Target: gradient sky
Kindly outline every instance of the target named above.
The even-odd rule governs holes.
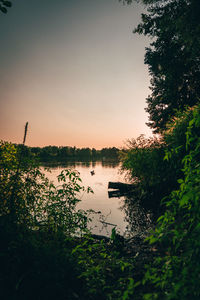
[[[27,146],[44,146],[49,145],[99,148],[116,146],[121,147],[126,139],[136,137],[140,134],[150,135],[151,131],[145,124],[149,115],[143,110],[146,105],[145,100],[149,93],[149,79],[147,67],[144,63],[144,56],[145,48],[149,43],[147,38],[133,34],[132,30],[139,23],[142,7],[137,4],[126,6],[116,0],[20,0],[15,2],[7,15],[0,14],[0,34],[1,38],[0,71],[0,139],[18,143],[22,143],[24,126],[27,120],[29,124],[29,130],[27,140]]]

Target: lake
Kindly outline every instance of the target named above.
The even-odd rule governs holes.
[[[56,184],[57,182],[56,178],[62,170],[67,169],[75,169],[79,171],[82,182],[84,187],[90,186],[94,192],[94,194],[90,193],[91,194],[83,193],[80,196],[81,202],[77,206],[77,207],[85,210],[89,209],[93,209],[97,212],[101,212],[101,214],[95,214],[92,221],[91,226],[92,233],[97,234],[103,235],[110,236],[112,229],[115,225],[120,234],[124,234],[128,225],[128,224],[125,220],[125,216],[122,209],[123,205],[124,197],[118,198],[108,198],[108,182],[111,181],[115,182],[119,181],[121,182],[125,182],[124,177],[120,172],[120,164],[116,162],[105,162],[97,161],[95,162],[69,162],[64,165],[56,165],[50,167],[51,173],[45,171],[48,178]],[[91,171],[94,171],[94,175],[91,175]]]

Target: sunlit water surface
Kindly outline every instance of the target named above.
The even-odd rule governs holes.
[[[51,173],[45,171],[48,178],[56,184],[57,184],[57,177],[62,170],[69,169],[74,169],[79,171],[82,182],[84,187],[90,186],[94,192],[94,194],[84,192],[78,197],[82,200],[76,207],[86,210],[91,209],[97,212],[101,212],[101,213],[93,215],[93,220],[90,225],[93,233],[103,235],[110,236],[112,229],[115,225],[120,234],[124,234],[125,231],[128,224],[124,219],[124,214],[121,208],[123,205],[124,198],[108,198],[108,181],[116,182],[118,181],[125,182],[124,177],[120,172],[120,167],[118,163],[114,162],[70,162],[64,165],[58,165],[50,167]],[[94,173],[93,177],[90,172],[94,170],[95,175]]]

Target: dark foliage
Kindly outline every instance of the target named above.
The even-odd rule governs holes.
[[[143,281],[143,284],[151,282],[153,285],[147,299],[182,299],[186,300],[191,299],[199,299],[200,295],[199,282],[199,273],[200,267],[199,263],[200,251],[200,242],[199,235],[200,225],[199,221],[200,217],[199,201],[200,193],[200,167],[199,162],[200,158],[199,154],[200,140],[200,107],[198,104],[192,111],[187,118],[186,140],[184,146],[186,150],[186,154],[182,160],[182,169],[184,173],[184,177],[178,180],[179,188],[171,193],[164,201],[166,209],[164,214],[158,219],[156,228],[153,233],[149,238],[149,242],[156,247],[160,253],[159,257],[155,259],[153,264],[148,266],[146,274]],[[166,153],[166,159],[170,160],[174,153],[173,149]],[[181,123],[186,123],[185,115],[178,123],[179,128]],[[176,136],[176,126],[174,126]]]
[[[171,1],[163,0],[144,0],[139,1],[147,5],[147,13],[142,14],[142,21],[133,32],[146,35],[153,38],[150,47],[146,48],[145,61],[149,68],[149,72],[151,76],[151,89],[152,93],[147,97],[147,106],[146,110],[149,114],[149,120],[148,125],[153,129],[155,133],[162,132],[166,129],[166,125],[176,113],[178,110],[183,111],[186,105],[190,107],[197,103],[200,96],[200,85],[199,87],[200,76],[200,0],[175,0]]]
[[[100,150],[96,150],[95,148],[89,149],[91,148],[80,148],[65,146],[59,146],[61,147],[53,146],[47,146],[42,148],[38,147],[26,147],[27,154],[28,152],[30,156],[33,155],[35,159],[36,158],[41,162],[57,162],[78,161],[85,161],[106,160],[118,160],[119,149],[115,147],[109,148],[103,148]]]
[[[127,146],[128,146],[127,150],[121,153],[122,165],[122,170],[127,172],[129,179],[134,183],[133,201],[139,201],[145,208],[154,212],[154,217],[158,216],[161,212],[161,199],[169,194],[174,189],[177,187],[177,179],[181,177],[182,173],[180,170],[181,164],[181,157],[178,158],[176,154],[174,154],[173,158],[169,161],[164,160],[165,153],[168,147],[164,139],[151,138],[147,139],[142,135],[135,139],[128,141]]]
[[[0,275],[1,300],[14,299],[20,299],[24,300],[29,299],[37,300],[50,299],[75,299],[80,298],[80,294],[81,281],[78,277],[78,271],[75,260],[71,254],[73,244],[67,241],[67,238],[48,232],[27,231],[19,227],[10,227],[7,219],[0,217],[0,235],[1,239],[0,254],[1,252],[0,259],[1,268]],[[78,285],[80,289],[76,289]]]
[[[22,145],[17,149],[13,144],[1,141],[0,148],[0,256],[0,287],[2,300],[13,299],[32,299],[36,300],[51,299],[63,300],[68,299],[127,299],[133,292],[134,281],[131,277],[135,266],[131,257],[126,255],[124,239],[113,229],[110,241],[98,240],[92,238],[87,227],[89,217],[86,211],[74,209],[79,201],[76,194],[85,189],[81,186],[81,180],[77,172],[68,171],[62,172],[58,177],[59,184],[57,188],[45,178],[38,168],[33,166],[32,161],[29,160],[29,152],[26,152],[27,148]],[[12,211],[10,208],[12,201]]]

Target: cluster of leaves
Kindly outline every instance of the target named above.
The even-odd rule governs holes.
[[[121,299],[125,300],[134,294],[133,263],[134,260],[123,256],[123,244],[114,228],[111,237],[110,243],[106,243],[103,239],[99,242],[95,241],[92,237],[85,238],[82,243],[76,246],[72,252],[78,259],[78,263],[81,267],[82,271],[79,278],[84,279],[85,285],[84,293],[87,299]]]
[[[88,231],[87,226],[89,220],[87,212],[82,210],[77,210],[76,206],[79,201],[80,193],[84,192],[85,188],[81,185],[81,181],[78,172],[67,170],[62,172],[58,177],[59,186],[56,186],[50,182],[35,164],[27,155],[24,145],[17,148],[12,144],[7,142],[0,142],[0,237],[1,241],[0,250],[0,262],[1,266],[0,277],[0,286],[2,299],[71,299],[77,299],[77,294],[81,288],[81,280],[78,279],[78,270],[76,266],[76,260],[72,257],[71,252],[75,243],[71,236],[80,235]],[[90,187],[86,191],[91,192]]]
[[[199,224],[200,216],[199,202],[200,196],[200,129],[200,106],[199,104],[177,115],[169,125],[161,144],[153,143],[151,139],[147,140],[142,137],[132,141],[131,146],[127,152],[123,153],[124,159],[123,164],[124,170],[128,169],[136,179],[135,183],[138,188],[133,195],[141,200],[145,198],[149,201],[155,201],[155,197],[162,202],[162,208],[158,212],[163,214],[158,219],[156,227],[153,231],[152,235],[147,239],[152,247],[157,250],[157,256],[152,265],[147,264],[145,276],[140,282],[141,285],[140,290],[141,299],[199,299],[200,295],[199,282],[199,276],[200,266],[198,262],[200,257],[200,241],[199,237],[200,223]],[[150,184],[154,192],[154,198],[148,193]],[[163,200],[163,191],[165,194]],[[131,212],[131,205],[129,208]]]
[[[180,163],[175,156],[172,161],[163,160],[167,146],[165,139],[159,139],[155,137],[146,139],[144,135],[142,135],[137,138],[128,141],[126,150],[122,151],[121,155],[122,165],[122,171],[126,171],[128,173],[128,177],[132,180],[135,186],[135,192],[134,197],[147,207],[154,209],[155,214],[159,206],[161,199],[169,194],[177,185],[176,180],[180,174],[179,167]]]
[[[200,104],[192,110],[192,117],[189,121],[186,133],[186,140],[185,147],[187,152],[182,161],[183,166],[184,178],[178,180],[179,188],[171,193],[170,197],[165,199],[166,211],[159,219],[154,233],[149,238],[150,244],[156,244],[160,251],[161,255],[155,260],[154,265],[148,268],[143,283],[149,282],[153,283],[155,292],[146,295],[146,299],[200,299],[199,278],[200,267],[199,263],[200,253],[200,241],[199,237],[200,229],[200,208],[199,204],[200,194],[200,167],[199,163],[200,135]],[[174,153],[167,153],[166,158],[168,159]]]
[[[6,14],[8,10],[6,10],[12,6],[12,2],[11,1],[1,0],[0,1],[0,11],[4,13],[5,14]]]
[[[140,135],[138,138],[129,140],[127,142],[127,146],[126,151],[122,152],[121,155],[123,162],[122,170],[129,170],[131,177],[136,181],[141,181],[146,185],[148,180],[149,183],[159,180],[156,177],[155,170],[157,170],[159,166],[158,158],[162,156],[163,152],[162,146],[160,141],[156,138],[150,138],[146,139],[144,135]]]
[[[60,229],[70,235],[75,233],[78,231],[87,231],[87,213],[82,210],[76,210],[76,206],[79,201],[78,196],[86,189],[81,185],[81,180],[77,171],[65,170],[58,177],[59,186],[56,186],[46,178],[44,174],[42,174],[39,168],[35,166],[33,162],[25,159],[24,147],[18,148],[19,153],[17,153],[15,145],[5,142],[1,142],[0,149],[0,162],[1,166],[0,173],[0,204],[0,216],[11,217],[16,224],[24,224],[30,228],[34,228],[43,224],[48,224],[54,230]],[[23,161],[19,158],[23,154]],[[88,187],[87,192],[92,191]]]

